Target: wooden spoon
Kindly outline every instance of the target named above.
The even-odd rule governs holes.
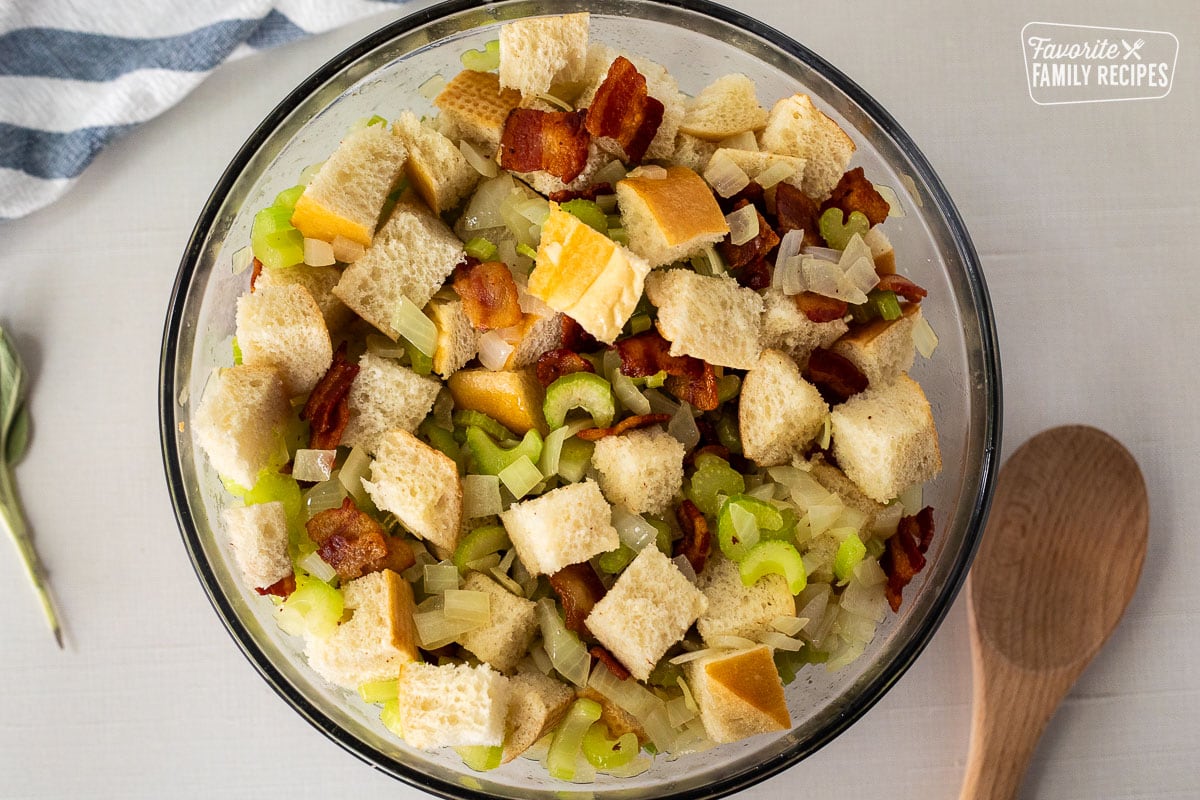
[[[1146,552],[1149,515],[1145,484],[1135,460],[1114,438],[1087,426],[1067,426],[1041,432],[1018,449],[1001,470],[988,524],[968,582],[974,685],[974,707],[967,770],[960,800],[1015,798],[1036,744],[1062,698],[1111,634],[1135,590]]]

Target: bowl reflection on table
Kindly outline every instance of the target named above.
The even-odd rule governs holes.
[[[225,545],[212,533],[219,509],[227,502],[221,483],[191,440],[188,416],[214,367],[229,366],[236,297],[244,290],[246,275],[234,273],[233,254],[248,243],[252,217],[307,166],[324,160],[354,121],[375,114],[393,117],[406,108],[421,114],[434,111],[418,90],[432,75],[455,75],[464,49],[481,48],[507,19],[590,9],[592,40],[652,58],[666,67],[689,95],[723,74],[740,71],[754,80],[763,103],[803,90],[852,135],[858,147],[854,161],[876,182],[895,187],[907,215],[887,222],[900,270],[930,291],[922,308],[941,339],[933,360],[919,360],[913,371],[929,397],[939,429],[945,469],[926,490],[925,502],[935,507],[939,527],[928,566],[907,589],[901,612],[885,622],[862,658],[836,673],[817,666],[804,669],[786,691],[795,728],[783,735],[766,735],[672,761],[659,757],[648,772],[627,780],[599,776],[596,784],[576,788],[607,797],[714,797],[751,786],[807,756],[849,726],[880,698],[920,653],[948,610],[966,574],[986,515],[1000,433],[999,364],[987,295],[973,248],[954,207],[932,170],[897,123],[857,86],[816,55],[761,23],[716,5],[688,0],[686,8],[655,0],[609,0],[588,2],[509,0],[485,6],[455,0],[423,11],[386,27],[349,48],[311,76],[270,114],[233,160],[204,209],[182,262],[163,337],[160,408],[165,468],[184,541],[210,599],[236,642],[270,685],[306,719],[351,752],[387,773],[431,792],[447,796],[550,797],[570,786],[549,778],[540,764],[520,758],[493,773],[471,773],[451,750],[425,754],[407,747],[379,723],[378,708],[327,685],[305,665],[300,644],[277,628],[268,603],[245,587]]]

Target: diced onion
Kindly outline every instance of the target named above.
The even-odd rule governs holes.
[[[842,594],[839,602],[842,608],[855,614],[872,619],[878,623],[886,617],[887,602],[883,582],[867,585],[855,579],[849,582]],[[877,563],[874,559],[864,559],[860,564],[872,563],[882,572]]]
[[[771,631],[766,631],[759,637],[761,642],[774,649],[790,652],[795,652],[800,650],[803,646],[803,642],[797,639],[789,637],[777,632]]]
[[[336,261],[332,245],[320,239],[306,238],[303,241],[303,260],[306,265],[313,266],[332,266]]]
[[[508,342],[500,331],[490,330],[478,338],[478,356],[481,364],[486,368],[493,371],[502,370],[514,349],[513,345]]]
[[[900,518],[904,515],[904,506],[900,503],[894,502],[889,504],[876,514],[869,528],[870,532],[880,538],[887,538],[896,532]]]
[[[366,249],[362,244],[341,235],[336,235],[331,242],[332,251],[334,256],[337,261],[345,263],[352,263],[356,261],[365,254]]]
[[[712,244],[704,246],[704,254],[709,266],[710,274],[716,276],[721,276],[726,274],[726,267],[724,262],[720,255]]]
[[[586,647],[575,634],[567,630],[559,616],[553,600],[545,598],[538,602],[536,611],[543,638],[543,645],[554,668],[569,682],[581,688],[587,685],[591,659]]]
[[[545,438],[539,464],[539,471],[546,476],[550,476],[558,473],[563,442],[584,429],[594,427],[592,420],[588,419],[574,421],[552,431]]]
[[[652,413],[663,413],[673,415],[678,412],[680,405],[658,390],[651,388],[646,388],[642,393],[646,398],[650,404]]]
[[[714,655],[724,652],[722,648],[712,647],[683,653],[669,659],[669,663],[675,665],[680,665],[703,658],[707,656]]]
[[[324,165],[324,162],[318,162],[307,166],[302,169],[299,175],[299,183],[307,186],[311,182],[312,178],[316,176]]]
[[[498,478],[513,495],[518,500],[522,498],[543,481],[544,477],[528,456],[522,455],[510,465],[499,472]]]
[[[912,337],[915,348],[926,360],[932,356],[938,344],[938,339],[927,319],[922,315],[917,318],[912,330]]]
[[[499,566],[501,559],[498,553],[491,553],[479,558],[466,562],[467,569],[479,572],[487,572]]]
[[[587,686],[638,719],[659,752],[669,752],[678,736],[667,719],[665,703],[635,680],[619,680],[600,662],[592,671]]]
[[[574,110],[570,104],[563,100],[552,94],[543,92],[533,95],[538,99],[546,103],[563,111],[569,112]]]
[[[780,241],[777,252],[776,267],[779,268],[789,259],[802,253],[804,232],[803,230],[791,230],[786,233]]]
[[[711,638],[710,643],[714,648],[740,650],[753,648],[757,643],[747,638],[733,635],[719,635]]]
[[[626,174],[626,178],[641,178],[653,180],[660,180],[668,178],[668,173],[666,169],[657,165],[643,165],[635,168]]]
[[[772,276],[772,283],[786,295],[793,296],[801,293],[807,289],[802,266],[803,261],[800,256],[793,256],[785,260],[777,262],[777,266]]]
[[[458,589],[460,585],[460,575],[457,567],[449,561],[425,565],[423,572],[424,587],[426,594],[435,594],[443,592],[449,589]]]
[[[292,474],[293,478],[299,481],[319,483],[328,480],[331,474],[336,456],[336,450],[323,450],[299,449],[294,456]]]
[[[922,484],[917,483],[911,486],[902,491],[898,498],[904,509],[905,515],[915,515],[923,508],[923,489]]]
[[[554,667],[541,643],[539,643],[530,649],[530,656],[536,667],[542,674],[547,675]]]
[[[651,413],[651,406],[649,401],[638,389],[630,377],[624,374],[620,368],[620,357],[614,349],[604,351],[603,366],[606,378],[610,381],[615,396],[622,406],[635,414],[641,415]]]
[[[847,642],[826,664],[827,671],[835,671],[851,663],[859,658],[865,650],[866,643],[851,643]]]
[[[326,562],[319,554],[318,552],[314,551],[297,560],[297,566],[301,569],[313,576],[323,581],[328,582],[335,578],[337,574],[333,567]]]
[[[417,89],[418,93],[426,100],[433,101],[442,91],[445,87],[447,83],[446,79],[439,73],[435,74],[423,82]]]
[[[657,529],[641,516],[628,511],[620,504],[612,506],[612,525],[616,529],[621,542],[637,553],[656,541]]]
[[[753,131],[747,130],[725,139],[718,143],[718,149],[729,149],[758,152],[759,148],[758,143]]]
[[[427,611],[419,611],[413,614],[413,619],[417,632],[418,644],[425,649],[436,649],[452,642],[461,635],[482,626],[476,624],[448,619],[441,608]]]
[[[502,510],[502,503],[499,488],[499,477],[491,475],[467,475],[462,478],[463,512],[464,518],[471,519],[499,514]]]
[[[616,211],[618,202],[616,194],[603,194],[597,196],[595,201],[602,211],[606,214],[611,214]]]
[[[894,189],[890,186],[878,184],[874,184],[874,188],[883,198],[889,207],[888,217],[895,217],[900,218],[907,215]]]
[[[677,676],[677,683],[682,693],[684,699],[690,709],[698,713],[698,707],[695,701],[694,696],[686,680],[682,675]]]
[[[610,162],[598,170],[593,177],[592,181],[593,185],[605,183],[615,187],[618,182],[626,177],[628,173],[623,163],[618,159]]]
[[[498,227],[506,223],[501,213],[501,206],[515,191],[518,195],[512,176],[506,172],[502,172],[495,178],[482,182],[472,196],[463,213],[464,227],[468,230],[475,230]]]
[[[368,504],[370,499],[362,485],[362,480],[368,475],[371,464],[371,458],[364,448],[356,445],[351,451],[338,474],[338,478],[349,494],[353,497],[360,507]]]
[[[765,169],[755,178],[755,182],[764,189],[768,189],[785,180],[794,176],[796,171],[795,167],[792,163],[785,161],[777,161]]]
[[[250,267],[253,262],[253,249],[248,245],[235,251],[232,255],[232,270],[233,274],[240,274]]]
[[[877,286],[880,280],[872,259],[865,256],[854,261],[846,271],[846,277],[854,287],[865,295]]]
[[[781,616],[771,620],[771,627],[787,636],[794,636],[798,634],[803,627],[804,623],[802,619],[795,616]]]
[[[498,566],[492,568],[488,571],[497,582],[508,591],[514,595],[520,597],[524,596],[524,591],[520,585],[510,577]]]
[[[700,433],[692,413],[692,408],[690,404],[682,401],[679,407],[668,424],[668,433],[682,443],[688,452],[700,442]]]
[[[812,536],[817,537],[829,530],[843,510],[844,506],[839,498],[835,495],[829,495],[829,500],[825,502],[808,506],[807,516]]]
[[[822,431],[818,438],[818,447],[824,450],[829,448],[831,440],[831,415],[827,413],[824,415]]]
[[[842,272],[838,265],[825,260],[811,257],[803,257],[801,264],[801,268],[806,289],[820,295],[835,298],[840,298]]]
[[[369,334],[366,338],[366,346],[369,353],[378,357],[396,359],[401,359],[407,355],[405,347],[401,344],[395,342],[384,336],[377,334]]]
[[[540,197],[535,197],[524,200],[516,206],[518,213],[534,225],[541,226],[546,220],[550,213],[549,202]]]
[[[752,204],[748,204],[732,212],[724,217],[730,230],[730,244],[737,246],[743,245],[755,238],[759,233],[759,217],[756,207]]]
[[[697,579],[695,571],[690,562],[684,555],[674,556],[672,561],[676,567],[691,583],[695,583]]]
[[[499,167],[495,161],[487,158],[477,150],[475,146],[466,139],[462,139],[459,144],[459,149],[470,166],[484,178],[493,178],[498,175]]]
[[[843,607],[839,612],[835,628],[844,641],[852,643],[868,643],[873,640],[876,632],[877,623],[875,619],[855,613]]]
[[[437,337],[437,327],[407,296],[402,296],[393,321],[393,325],[398,334],[407,340],[422,353],[427,356],[432,357],[436,351]]]
[[[718,151],[709,161],[704,170],[703,177],[718,195],[724,198],[728,198],[745,188],[750,182],[749,176],[734,162],[725,154]]]
[[[810,584],[801,595],[797,605],[804,604],[797,613],[797,617],[809,619],[808,623],[804,627],[804,633],[811,635],[821,626],[827,607],[831,589],[828,584]]]
[[[347,494],[346,489],[336,475],[328,480],[318,483],[306,492],[304,496],[305,507],[309,518],[322,511],[340,507]]]
[[[813,504],[827,502],[831,495],[808,471],[790,466],[776,466],[768,469],[768,475],[776,482],[783,485],[788,489],[790,497],[799,507],[806,508]]]
[[[800,251],[801,254],[818,258],[835,263],[840,262],[842,251],[832,248],[813,246],[805,246]]]
[[[486,592],[460,589],[447,589],[444,594],[443,610],[447,619],[460,621],[484,626],[491,622],[490,598]]]

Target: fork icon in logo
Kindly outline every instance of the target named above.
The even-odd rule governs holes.
[[[1127,60],[1132,56],[1141,61],[1143,56],[1138,52],[1145,44],[1145,40],[1139,38],[1131,45],[1125,40],[1121,38],[1121,43],[1124,47],[1126,51],[1122,60]]]

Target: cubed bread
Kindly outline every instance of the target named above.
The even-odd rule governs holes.
[[[194,436],[218,474],[246,488],[252,488],[262,470],[270,466],[282,451],[281,430],[293,411],[279,371],[273,366],[241,365],[215,372],[208,383],[192,420]],[[276,465],[287,459],[283,456]]]
[[[903,372],[892,384],[880,387],[870,387],[832,410],[832,442],[834,458],[845,473],[869,498],[885,504],[909,486],[924,483],[941,470],[941,458],[937,434],[929,404],[920,386]]]
[[[342,437],[342,444],[351,447],[360,446],[370,453],[375,453],[384,434],[394,430],[414,431],[429,412],[441,387],[436,379],[418,375],[412,370],[388,358],[377,356],[367,352],[359,360],[359,371],[352,384],[347,398],[349,418]]]
[[[534,499],[515,504],[500,515],[519,558],[531,575],[553,574],[569,565],[583,562],[592,557],[619,547],[620,540],[611,520],[611,508],[594,481],[586,480],[560,487]]]
[[[689,102],[679,128],[681,132],[714,142],[718,142],[746,131],[756,131],[766,126],[767,112],[758,103],[754,81],[742,74],[734,73],[719,78],[705,88]]]
[[[674,151],[665,161],[671,164],[685,167],[698,174],[702,174],[709,161],[718,148],[717,144],[681,132],[677,134]]]
[[[670,505],[672,500],[682,487],[685,450],[681,442],[660,428],[654,427],[606,437],[596,442],[591,463],[597,471],[597,479],[604,496],[612,503],[621,505],[633,513],[662,514]]]
[[[639,301],[650,265],[644,260],[552,203],[549,216],[543,226],[535,267],[529,278],[527,291],[553,309],[569,315],[600,342],[611,343],[617,337]]]
[[[321,310],[307,289],[300,285],[264,286],[237,299],[236,333],[244,364],[252,366],[273,366],[278,368],[289,398],[310,392],[332,363],[332,344]]]
[[[403,296],[419,308],[423,308],[465,255],[462,243],[441,220],[415,204],[401,203],[383,226],[364,255],[346,268],[333,292],[349,307],[391,339],[400,338],[393,322]]]
[[[881,386],[891,383],[900,374],[911,368],[916,354],[912,336],[914,326],[921,316],[920,304],[907,304],[899,318],[890,321],[879,319],[858,327],[837,340],[831,347],[832,351],[848,359],[867,377],[869,386]]]
[[[786,353],[802,368],[806,367],[812,351],[817,348],[826,348],[847,332],[848,326],[844,318],[826,322],[813,322],[800,310],[793,296],[785,295],[779,288],[768,288],[763,294],[763,311],[761,319],[763,347],[779,350]]]
[[[413,662],[405,665],[400,675],[399,688],[400,727],[406,742],[412,747],[427,750],[448,746],[501,746],[504,737],[506,712],[509,704],[510,690],[508,678],[485,664],[474,666],[459,664],[434,665],[421,662]]]
[[[325,321],[327,329],[331,332],[337,331],[351,321],[356,315],[331,292],[341,278],[341,271],[333,266],[312,266],[298,264],[289,267],[277,268],[263,268],[255,284],[256,289],[260,287],[297,284],[307,289],[317,304]]]
[[[576,82],[582,78],[587,60],[589,15],[585,12],[558,16],[531,18],[508,23],[501,27],[499,38],[500,54],[499,79],[501,86],[515,89],[525,96],[548,92],[552,84]]]
[[[745,173],[755,183],[763,173],[780,165],[785,165],[791,172],[780,180],[802,189],[806,160],[797,157],[769,152],[738,149],[723,147],[713,153],[713,157],[719,154],[730,161]]]
[[[806,94],[795,94],[778,101],[772,109],[760,138],[762,149],[806,159],[803,192],[820,202],[828,197],[844,173],[856,148],[852,139],[831,119],[819,110]]]
[[[685,259],[722,240],[729,232],[728,225],[712,192],[701,177],[686,167],[672,166],[667,168],[665,177],[643,176],[627,177],[616,184],[616,191],[622,222],[629,238],[629,247],[655,267]]]
[[[521,93],[513,89],[501,88],[499,76],[495,73],[470,70],[464,70],[449,81],[433,102],[441,111],[441,116],[453,123],[464,138],[486,145],[493,151],[499,146],[505,122],[510,112],[520,104]]]
[[[817,453],[808,461],[807,468],[810,475],[825,489],[836,494],[846,506],[863,514],[867,518],[863,524],[863,530],[869,530],[878,514],[884,510],[884,505],[877,502],[866,496],[858,486],[846,476],[840,468],[828,462],[821,453]]]
[[[829,409],[816,387],[802,377],[799,367],[784,353],[769,349],[763,351],[757,365],[746,373],[742,385],[739,403],[739,428],[744,456],[761,466],[775,466],[789,463],[794,456],[802,454],[822,431]]]
[[[622,52],[600,44],[593,44],[588,49],[586,65],[582,82],[584,87],[575,102],[576,108],[585,108],[590,105],[598,88],[606,77],[611,64],[619,56],[623,56],[630,61],[641,75],[646,79],[648,96],[657,100],[663,104],[663,114],[657,131],[646,151],[643,160],[669,159],[674,152],[676,136],[685,113],[687,98],[679,89],[676,79],[665,67],[644,56]]]
[[[477,354],[478,344],[478,333],[472,324],[464,309],[462,301],[455,299],[445,299],[435,296],[425,310],[437,328],[436,348],[432,358],[432,370],[444,379],[460,369]]]
[[[265,589],[293,573],[293,568],[288,553],[288,529],[286,513],[282,502],[274,501],[249,506],[227,508],[222,513],[225,531],[236,561],[246,579],[248,585],[254,588]]]
[[[587,617],[586,625],[596,638],[639,680],[647,680],[653,668],[671,646],[683,638],[688,629],[707,609],[707,598],[683,574],[675,564],[655,547],[649,546],[642,549]]]
[[[563,314],[546,307],[544,315],[527,313],[523,319],[521,337],[516,344],[505,365],[506,369],[513,370],[533,365],[543,353],[561,347],[563,339]]]
[[[543,410],[544,390],[530,369],[494,371],[480,368],[460,370],[451,375],[446,383],[454,401],[455,408],[479,411],[492,417],[510,430],[521,435],[534,428],[544,434],[548,432]]]
[[[756,367],[760,352],[760,318],[763,306],[762,298],[752,290],[740,287],[732,277],[702,276],[684,268],[653,272],[646,281],[646,293],[650,302],[658,308],[657,326],[660,333],[671,342],[670,355],[688,355],[721,366],[745,369]]]
[[[707,598],[708,608],[696,623],[697,629],[706,644],[711,646],[715,636],[735,636],[752,639],[771,629],[771,624],[776,618],[795,616],[795,601],[783,576],[769,573],[747,588],[742,581],[738,564],[727,558],[714,548],[707,560],[704,571],[698,576],[697,585]]]
[[[480,177],[479,172],[468,162],[458,146],[443,134],[424,124],[410,111],[404,111],[394,123],[395,134],[404,142],[408,150],[405,172],[413,188],[429,208],[437,215],[457,207],[474,188]]]
[[[394,184],[398,181],[405,164],[407,153],[404,143],[380,124],[352,132],[343,139],[338,148],[324,163],[297,200],[291,223],[307,237],[331,242],[339,235],[365,247],[370,245],[381,210]]]
[[[502,763],[506,763],[520,755],[556,726],[566,713],[575,697],[574,691],[558,680],[534,671],[520,671],[509,679],[510,696],[505,728]]]
[[[518,662],[527,652],[538,626],[535,613],[536,605],[526,598],[517,596],[481,573],[472,571],[465,577],[463,589],[482,592],[489,596],[491,619],[488,624],[461,635],[457,641],[478,658],[501,672],[510,673]]]
[[[352,690],[366,682],[396,679],[405,664],[419,660],[413,619],[414,605],[411,586],[395,572],[384,570],[368,574],[344,584],[342,588],[344,607],[351,615],[349,619],[339,624],[326,639],[308,639],[306,650],[309,665],[324,678],[333,684]]]
[[[379,509],[393,513],[406,528],[422,539],[450,551],[456,546],[461,531],[462,511],[462,486],[455,461],[403,430],[393,430],[381,437],[371,467],[371,481],[363,479],[362,484]]]
[[[700,717],[709,738],[718,743],[734,742],[757,734],[788,730],[792,724],[780,678],[769,647],[763,646],[704,657],[689,663],[686,668],[687,679],[700,713]]]

